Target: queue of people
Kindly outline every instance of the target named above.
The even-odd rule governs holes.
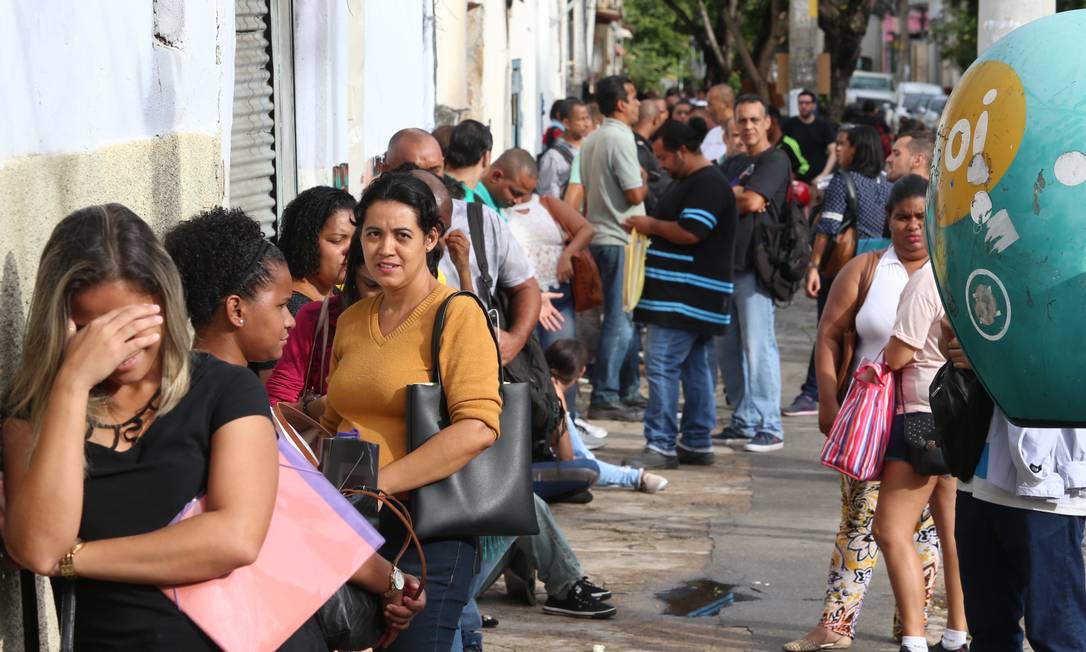
[[[219,649],[158,587],[210,581],[254,562],[270,528],[276,497],[276,425],[268,406],[293,405],[329,433],[376,445],[377,490],[410,501],[421,489],[456,476],[503,438],[501,378],[532,378],[529,424],[535,531],[516,536],[481,531],[421,538],[386,508],[374,520],[385,543],[346,582],[374,598],[381,616],[380,650],[475,651],[484,647],[477,597],[503,574],[509,592],[534,605],[536,577],[545,583],[547,614],[581,618],[614,617],[613,595],[583,570],[548,504],[590,502],[596,487],[615,486],[655,495],[670,485],[663,471],[714,464],[718,445],[764,454],[784,448],[784,417],[817,414],[821,431],[829,432],[859,361],[879,358],[900,375],[900,390],[880,480],[841,479],[842,516],[833,547],[822,614],[817,625],[785,651],[849,648],[880,550],[888,568],[900,618],[894,632],[905,652],[928,650],[924,629],[941,565],[950,613],[937,650],[975,650],[1000,650],[1022,642],[1016,619],[1024,613],[1036,649],[1074,650],[1076,626],[1052,620],[1086,604],[1081,558],[1083,499],[1072,495],[1046,510],[985,475],[965,491],[951,477],[921,473],[908,461],[906,423],[931,414],[926,387],[945,360],[969,366],[945,324],[923,231],[932,135],[902,133],[885,159],[878,131],[867,124],[834,129],[818,115],[814,93],[800,94],[800,115],[783,123],[767,99],[715,85],[701,98],[643,96],[624,76],[599,79],[591,103],[570,97],[555,104],[540,156],[517,147],[497,153],[487,125],[468,119],[437,134],[408,127],[391,136],[378,177],[356,197],[330,186],[306,189],[287,206],[274,244],[242,210],[213,208],[177,225],[160,240],[131,210],[116,204],[84,208],[60,221],[43,249],[23,351],[4,401],[3,538],[10,555],[30,571],[76,581],[75,647],[174,650]],[[782,410],[774,299],[760,274],[761,224],[783,217],[797,195],[796,179],[810,180],[820,198],[804,292],[818,303],[818,334],[806,382],[793,404]],[[426,443],[413,446],[405,387],[431,383],[439,368],[444,422]],[[1033,589],[1055,573],[1030,555],[1053,530],[1075,558],[1060,606]],[[645,449],[617,465],[600,458],[609,434],[600,422],[641,423]],[[1008,535],[1002,554],[978,557],[1000,509],[1013,510],[1023,532]],[[330,650],[320,620],[313,614],[279,649]],[[977,559],[999,559],[1021,571],[1013,586],[992,587]],[[830,274],[823,262],[846,229],[854,229],[855,252]],[[988,463],[997,474],[1008,428],[996,411]],[[194,496],[206,496],[207,511],[177,523],[175,516]],[[1016,622],[1013,628],[985,624],[986,609],[998,609]],[[717,389],[734,409],[718,431]],[[631,297],[628,273],[644,275],[639,297]],[[847,333],[857,341],[851,360],[844,359]],[[586,401],[578,392],[583,376],[592,384]]]

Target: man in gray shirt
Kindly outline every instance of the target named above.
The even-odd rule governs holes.
[[[587,138],[581,152],[580,163],[586,199],[587,217],[596,229],[590,250],[599,268],[604,293],[603,320],[598,343],[589,418],[635,421],[641,421],[644,401],[640,395],[637,368],[637,344],[630,315],[623,310],[625,254],[628,237],[621,225],[629,216],[645,214],[643,202],[647,193],[646,176],[638,161],[637,148],[631,126],[637,122],[640,106],[633,83],[621,76],[609,76],[597,83],[596,100],[606,118],[601,126]]]
[[[559,116],[564,127],[563,135],[548,149],[540,157],[537,193],[541,196],[549,196],[561,199],[570,180],[572,164],[576,154],[592,127],[592,123],[586,104],[579,99],[571,97],[564,100],[559,107]]]

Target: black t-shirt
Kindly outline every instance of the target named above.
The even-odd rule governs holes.
[[[720,169],[714,165],[710,165],[686,177],[673,181],[657,203],[655,217],[662,220],[677,221],[682,228],[702,239],[698,243],[690,245],[674,244],[659,236],[653,236],[645,263],[645,283],[642,297],[635,311],[635,321],[714,335],[722,334],[730,321],[730,300],[732,293],[732,256],[737,218],[734,194]]]
[[[191,388],[175,408],[155,420],[131,449],[120,453],[89,441],[85,446],[88,465],[79,538],[89,541],[148,533],[166,527],[188,501],[206,491],[212,436],[221,426],[239,418],[254,415],[270,416],[267,395],[258,378],[246,368],[226,363],[206,354],[194,354]],[[159,587],[82,579],[76,581],[76,611],[75,646],[77,650],[128,650],[181,651],[218,650],[217,646],[162,593]]]
[[[750,156],[742,153],[726,159],[721,166],[724,175],[732,186],[742,186],[747,190],[755,191],[767,200],[766,212],[778,217],[786,200],[788,185],[791,179],[791,166],[788,156],[778,148],[772,147],[756,156]],[[753,244],[752,239],[756,214],[752,213],[740,214],[735,235],[734,266],[736,272],[752,271],[753,267],[753,259],[751,252]]]
[[[805,175],[797,175],[802,181],[809,182],[823,170],[828,159],[827,151],[830,144],[834,143],[836,139],[836,131],[832,124],[825,120],[816,116],[812,123],[807,124],[800,120],[798,116],[794,116],[785,121],[782,125],[783,133],[793,138],[798,142],[801,152],[810,165],[809,169]]]

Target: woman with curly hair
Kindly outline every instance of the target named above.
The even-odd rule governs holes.
[[[20,359],[4,401],[3,447],[7,512],[3,536],[9,552],[18,563],[38,574],[79,579],[64,586],[76,595],[74,649],[217,650],[217,646],[157,587],[206,581],[255,562],[271,521],[277,483],[276,441],[262,386],[252,373],[206,355],[193,356],[181,283],[173,262],[146,223],[123,205],[110,204],[79,209],[58,223],[42,251]],[[169,524],[187,502],[200,493],[207,494],[207,512],[175,524]],[[268,274],[254,260],[252,274]],[[250,274],[236,279],[239,286],[250,284]]]
[[[458,297],[449,304],[439,353],[441,377],[451,424],[414,450],[409,450],[405,416],[405,386],[429,382],[435,361],[431,359],[431,340],[438,309],[455,291],[439,283],[429,269],[443,231],[434,196],[424,182],[408,173],[385,173],[367,188],[355,213],[366,267],[383,292],[354,303],[340,315],[332,352],[326,405],[321,421],[332,432],[358,429],[363,439],[380,444],[379,487],[391,494],[409,496],[414,489],[449,477],[494,443],[498,435],[501,408],[498,355],[484,311],[469,297]],[[417,651],[447,651],[451,647],[473,580],[476,537],[423,540],[430,603],[438,607],[424,611],[390,649]],[[406,534],[397,520],[382,519],[381,533],[387,538],[383,552],[398,550]],[[419,573],[419,557],[410,549],[401,561],[406,572]]]
[[[318,186],[303,191],[285,207],[276,243],[283,254],[292,278],[292,295],[288,307],[292,315],[296,315],[307,302],[323,300],[337,285],[344,283],[347,249],[354,233],[353,212],[357,202],[347,191],[327,186]]]
[[[176,226],[165,236],[165,247],[177,265],[196,336],[195,347],[233,365],[245,367],[251,363],[278,357],[295,322],[286,307],[292,291],[290,278],[281,252],[264,238],[257,223],[238,209],[214,208]],[[378,596],[385,595],[394,569],[386,559],[374,554],[358,571],[352,581]],[[385,618],[391,629],[384,640],[391,641],[425,603],[424,596],[418,602],[404,595],[404,605],[386,602]],[[299,650],[311,642],[322,640],[314,621],[310,620],[289,642],[291,650]],[[405,576],[407,592],[413,592],[418,583],[417,578]],[[304,649],[323,649],[309,645]]]

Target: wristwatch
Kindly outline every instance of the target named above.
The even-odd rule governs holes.
[[[405,584],[405,580],[404,575],[398,567],[392,566],[389,578],[389,589],[383,596],[392,601],[396,600],[402,595]]]
[[[77,540],[76,544],[60,559],[59,570],[62,577],[71,579],[77,577],[74,567],[74,557],[85,545],[83,541]]]

